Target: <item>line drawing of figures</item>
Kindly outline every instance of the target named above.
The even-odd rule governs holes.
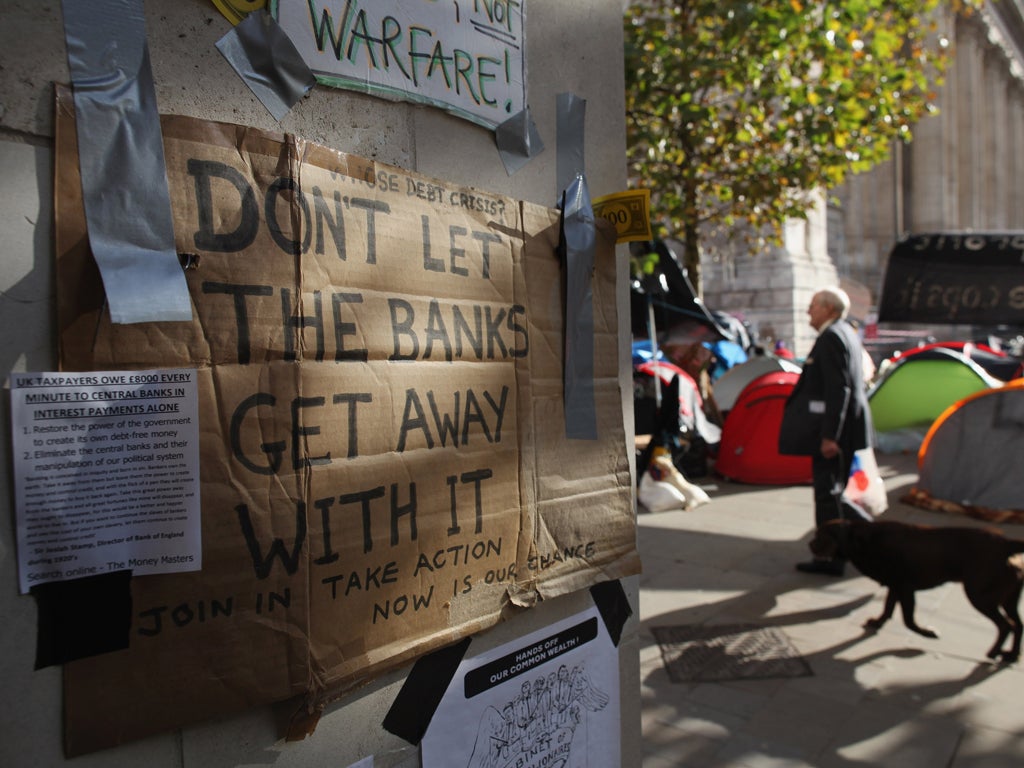
[[[586,765],[588,755],[578,753],[586,748],[587,714],[604,710],[610,699],[609,695],[594,685],[583,664],[574,666],[571,671],[564,664],[549,675],[539,674],[532,680],[524,679],[517,695],[503,704],[500,711],[495,705],[487,706],[482,712],[472,753],[466,768],[513,768],[517,766],[543,766],[547,768],[563,768],[569,765]]]
[[[530,707],[531,729],[535,743],[550,731],[550,722],[551,702],[545,679],[542,675],[534,681],[533,687],[530,699]]]
[[[470,759],[469,768],[497,768],[502,765],[509,759],[513,742],[513,737],[517,730],[511,705],[506,705],[502,714],[491,705],[483,710],[477,732],[477,738]]]
[[[574,671],[573,682],[573,701],[581,704],[590,711],[597,711],[604,708],[607,704],[609,699],[608,695],[593,686],[585,670],[581,667],[576,667]]]
[[[565,664],[561,664],[557,672],[557,686],[555,690],[555,701],[558,723],[560,725],[564,724],[568,719],[569,715],[569,709],[572,697],[572,682],[569,676],[569,671]]]
[[[515,722],[520,738],[519,740],[524,752],[529,745],[530,707],[530,699],[531,689],[528,679],[522,683],[520,695],[513,700],[513,707],[515,715]]]

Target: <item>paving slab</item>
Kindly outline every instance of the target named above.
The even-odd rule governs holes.
[[[917,594],[917,620],[938,630],[939,639],[924,638],[903,626],[899,613],[880,631],[865,631],[864,621],[881,613],[885,591],[851,567],[841,579],[796,573],[794,563],[807,559],[814,518],[811,487],[746,486],[711,477],[697,480],[713,501],[688,512],[638,513],[638,543],[645,570],[640,579],[640,632],[643,767],[694,766],[701,768],[848,768],[871,766],[982,768],[1024,765],[1024,668],[990,662],[984,655],[995,639],[995,627],[969,605],[958,583]],[[713,639],[738,626],[781,633],[812,674],[771,678],[674,682],[666,667],[667,637],[698,636],[690,625],[703,625]],[[890,504],[881,518],[941,526],[985,525],[972,519],[916,509],[899,501],[917,480],[915,455],[878,454]],[[712,653],[716,663],[749,670],[740,645]],[[1006,525],[1005,533],[1024,538],[1024,525]],[[657,627],[681,628],[678,634],[661,632],[664,648],[655,633]]]

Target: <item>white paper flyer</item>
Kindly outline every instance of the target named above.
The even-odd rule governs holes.
[[[620,764],[619,670],[617,652],[595,607],[491,651],[463,661],[444,695],[421,743],[423,768],[609,768]]]
[[[11,375],[12,426],[20,590],[25,594],[33,585],[129,569],[137,575],[199,570],[201,566],[197,373],[192,369],[136,371],[20,373]]]

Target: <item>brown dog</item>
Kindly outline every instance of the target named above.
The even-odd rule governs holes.
[[[917,625],[914,618],[915,591],[932,588],[949,581],[961,582],[971,604],[998,626],[998,639],[986,655],[1012,663],[1020,657],[1022,625],[1017,606],[1024,584],[1024,559],[1014,556],[1024,551],[1024,541],[1006,538],[996,530],[964,527],[938,528],[887,521],[834,520],[819,528],[809,546],[814,556],[829,559],[837,557],[846,558],[863,574],[889,588],[883,613],[865,624],[868,629],[877,630],[891,617],[899,600],[905,625],[913,631],[930,638],[938,637],[934,631]],[[1002,651],[1003,644],[1012,630],[1013,640],[1010,650]]]

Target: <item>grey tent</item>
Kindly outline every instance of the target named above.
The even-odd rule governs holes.
[[[966,514],[984,519],[1003,521],[1024,520],[1024,482],[1021,478],[1020,459],[1024,454],[1024,381],[1016,380],[1000,388],[983,390],[954,404],[935,421],[925,438],[919,453],[919,480],[907,500],[918,506]]]

